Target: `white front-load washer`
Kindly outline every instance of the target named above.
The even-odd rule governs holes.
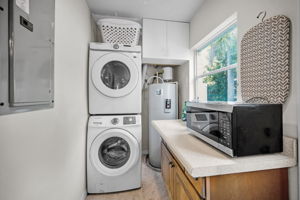
[[[87,146],[87,189],[88,193],[106,193],[129,190],[139,188],[141,187],[141,115],[126,115],[124,116],[118,115],[116,116],[91,116],[88,123]]]
[[[136,46],[132,47],[120,46],[116,44],[100,43],[90,43],[89,52],[89,114],[136,114],[141,113],[141,85],[142,87],[141,78],[141,46]]]

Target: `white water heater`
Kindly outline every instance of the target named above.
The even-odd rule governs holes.
[[[178,118],[178,83],[159,83],[157,84],[151,84],[148,89],[149,91],[149,149],[149,162],[153,167],[160,168],[161,166],[160,162],[161,160],[161,139],[158,133],[153,127],[151,123],[154,120],[169,120]]]

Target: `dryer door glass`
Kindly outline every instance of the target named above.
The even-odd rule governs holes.
[[[134,60],[127,56],[120,53],[107,53],[98,59],[93,65],[91,72],[91,77],[93,84],[99,92],[108,97],[122,97],[130,94],[138,85],[140,78],[140,64],[139,59]]]
[[[105,85],[111,89],[113,89],[117,90],[123,88],[127,85],[130,80],[131,74],[130,76],[130,71],[127,66],[123,63],[119,61],[111,61],[104,65],[104,66],[101,71],[101,79]]]
[[[103,165],[107,167],[112,169],[119,168],[126,164],[129,159],[130,155],[130,148],[128,143],[123,138],[117,137],[113,137],[106,139],[100,146],[98,153],[99,159]]]

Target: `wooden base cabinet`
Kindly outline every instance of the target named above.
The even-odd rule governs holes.
[[[173,197],[173,189],[174,183],[173,185],[174,179],[173,181],[174,175],[174,169],[175,165],[174,164],[174,160],[171,155],[165,147],[166,146],[162,145],[161,163],[161,169],[163,178],[168,192],[170,197]]]
[[[175,164],[174,173],[174,180],[173,195],[173,199],[176,200],[187,200],[202,199],[187,178],[181,169],[178,165],[176,166]]]
[[[166,146],[162,143],[161,161],[162,175],[166,185],[169,195],[170,199],[175,200],[200,200],[205,199],[203,195],[204,188],[205,184],[205,179],[203,178],[195,179],[186,175],[182,165],[181,166],[169,151]]]
[[[164,180],[169,194],[170,200],[245,200],[288,200],[288,171],[286,168],[282,169],[276,169],[252,172],[206,177],[193,178],[188,174],[180,163],[168,149],[166,145],[162,142],[162,154],[161,158],[162,174]]]

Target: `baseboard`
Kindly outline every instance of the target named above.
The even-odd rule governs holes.
[[[148,155],[149,153],[149,151],[147,150],[143,150],[142,153],[144,155]]]
[[[87,196],[87,191],[85,190],[82,194],[80,200],[86,200]]]

